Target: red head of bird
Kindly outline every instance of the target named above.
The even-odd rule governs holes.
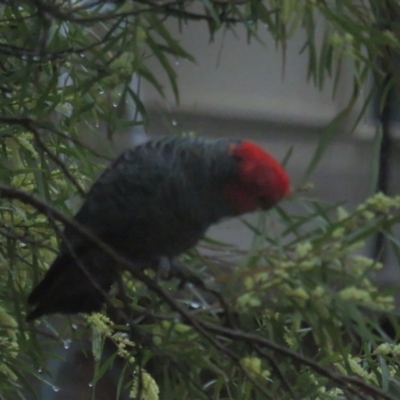
[[[228,200],[239,214],[253,211],[259,208],[265,210],[270,208],[288,194],[290,190],[290,182],[287,173],[277,160],[264,150],[255,144],[248,141],[243,141],[237,144],[232,144],[229,149],[231,153],[238,161],[238,166],[237,179],[226,187],[225,193]]]

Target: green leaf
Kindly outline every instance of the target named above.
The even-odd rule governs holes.
[[[146,41],[153,53],[153,54],[158,60],[164,69],[168,77],[175,97],[175,101],[179,104],[179,94],[178,90],[177,81],[176,82],[177,77],[176,73],[174,69],[171,65],[164,53],[160,49],[159,44],[155,42],[149,33],[146,38]]]
[[[330,123],[324,128],[320,136],[318,145],[303,177],[303,182],[307,181],[318,165],[324,153],[328,147],[332,139],[337,132],[340,127],[343,120],[348,114],[352,106],[348,106],[341,111],[338,115],[334,117]]]

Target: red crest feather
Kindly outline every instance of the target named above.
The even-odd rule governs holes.
[[[230,146],[230,151],[233,156],[239,159],[239,166],[237,174],[237,181],[229,185],[226,189],[227,198],[239,213],[253,211],[258,208],[265,209],[270,208],[288,194],[290,190],[290,183],[289,178],[285,170],[275,158],[259,146],[249,141],[242,141],[241,143]]]

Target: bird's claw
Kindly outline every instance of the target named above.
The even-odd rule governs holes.
[[[156,278],[162,280],[169,280],[175,278],[181,279],[178,288],[182,289],[186,283],[191,283],[197,287],[204,288],[205,286],[203,280],[199,277],[194,274],[188,267],[169,258],[165,257],[160,257],[156,265]]]

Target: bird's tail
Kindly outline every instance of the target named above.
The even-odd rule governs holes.
[[[107,257],[96,249],[93,249],[77,259],[68,253],[62,254],[56,258],[44,278],[32,292],[28,298],[28,302],[33,308],[27,316],[26,320],[30,321],[46,314],[59,313],[88,313],[100,310],[105,300],[106,295],[116,278],[116,272]]]

